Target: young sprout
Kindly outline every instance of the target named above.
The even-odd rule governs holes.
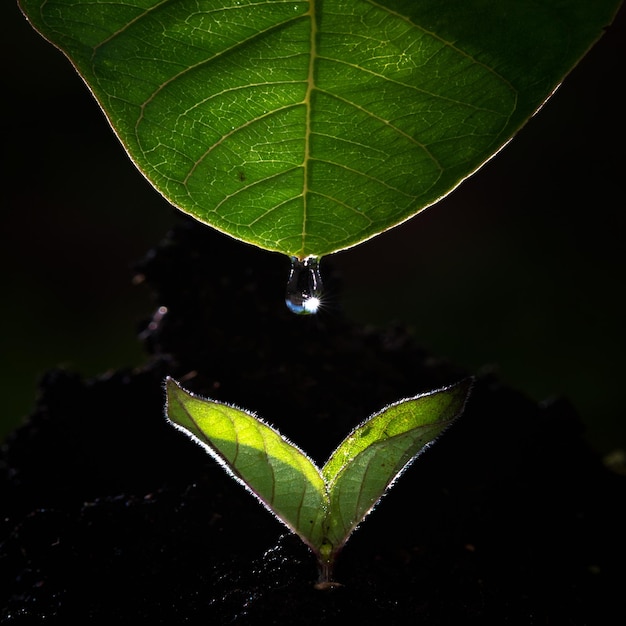
[[[352,431],[335,450],[321,470],[312,461],[307,455],[273,428],[249,412],[229,405],[200,397],[185,390],[169,376],[166,380],[167,403],[166,412],[168,420],[202,446],[220,463],[229,474],[242,484],[270,511],[309,547],[317,559],[319,576],[315,587],[322,589],[336,586],[333,575],[336,558],[352,533],[411,462],[449,426],[462,412],[472,384],[471,378],[453,385],[393,403],[370,417]]]

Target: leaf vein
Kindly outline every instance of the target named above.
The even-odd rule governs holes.
[[[414,200],[419,197],[404,191],[385,182],[366,172],[352,168],[346,165],[327,159],[316,159],[320,162],[323,162],[346,170],[347,171],[360,175],[374,182],[391,190]],[[314,191],[313,193],[321,194]]]
[[[348,105],[358,110],[379,122],[389,127],[412,143],[421,148],[439,169],[443,172],[443,166],[439,162],[423,143],[411,135],[399,128],[390,121],[383,118],[371,111],[352,101],[327,91],[319,90],[319,91]]]
[[[221,136],[220,139],[210,146],[196,161],[188,173],[182,183],[186,186],[190,178],[194,173],[197,168],[208,155],[217,147],[230,137],[255,123],[279,113],[302,105],[302,102],[295,102],[272,110],[249,120],[245,123],[233,128],[231,131]]]
[[[257,32],[247,38],[237,42],[233,45],[222,50],[208,58],[189,66],[160,84],[156,90],[140,105],[140,113],[135,125],[135,136],[139,139],[138,129],[143,119],[146,108],[163,89],[186,74],[202,66],[210,63],[234,50],[244,47],[259,38],[269,33],[280,29],[296,21],[302,19],[302,15],[298,15],[273,25],[269,28],[264,29]]]
[[[406,16],[394,11],[388,7],[383,6],[374,0],[364,0],[371,5],[392,15],[396,18],[401,20],[413,27],[430,36],[469,60],[473,63],[480,66],[500,80],[503,84],[507,85],[517,100],[517,91],[510,82],[506,78],[484,63],[478,60],[474,57],[451,42],[438,35],[434,32],[428,30],[412,21]],[[515,110],[515,105],[512,109]]]

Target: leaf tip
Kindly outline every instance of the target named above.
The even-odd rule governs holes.
[[[186,393],[178,381],[168,375],[164,379],[163,385],[165,393],[165,404],[164,411],[166,420],[175,426],[178,425],[178,420],[174,419],[173,414],[172,416],[174,402],[178,400],[178,404],[183,404],[182,396]]]
[[[180,382],[171,377],[172,376],[167,375],[164,380],[163,385],[167,396],[169,397],[186,395],[193,396],[194,394],[184,389]]]

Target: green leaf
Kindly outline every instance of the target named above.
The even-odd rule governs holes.
[[[318,0],[21,0],[21,6],[35,28],[66,54],[86,81],[133,161],[155,187],[177,207],[220,230],[255,245],[301,258],[324,255],[357,244],[403,221],[440,199],[496,153],[541,105],[612,20],[621,0]]]
[[[325,537],[335,551],[340,549],[356,527],[372,509],[394,481],[422,451],[438,437],[462,412],[471,384],[469,380],[451,387],[428,393],[393,404],[371,417],[353,431],[335,451],[321,471],[330,495],[330,506],[326,521]]]
[[[254,495],[291,530],[297,534],[315,551],[322,543],[322,525],[327,499],[324,483],[319,471],[306,455],[290,443],[276,431],[252,415],[240,409],[210,400],[200,398],[182,389],[176,381],[168,377],[166,382],[167,394],[167,415],[170,421],[207,450],[225,469]]]
[[[183,389],[169,377],[166,382],[167,396],[167,417],[172,423],[199,443],[272,512],[308,545],[317,557],[320,574],[320,586],[332,585],[332,571],[337,555],[353,531],[371,510],[402,471],[461,414],[471,386],[471,380],[392,404],[370,418],[352,432],[333,453],[321,472],[303,452],[287,441],[275,430],[250,413],[209,399],[200,398]]]

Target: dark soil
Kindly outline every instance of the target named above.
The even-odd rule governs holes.
[[[579,419],[565,399],[539,405],[489,375],[478,376],[465,413],[455,425],[408,470],[351,539],[339,559],[336,575],[343,587],[328,591],[315,590],[315,561],[306,548],[192,442],[168,425],[163,416],[163,377],[171,375],[193,391],[255,411],[321,464],[354,425],[392,401],[457,381],[471,374],[423,351],[405,328],[366,329],[350,322],[336,306],[341,285],[329,262],[322,268],[331,294],[329,306],[316,317],[296,317],[282,303],[288,260],[233,241],[191,221],[183,221],[137,268],[138,277],[153,289],[157,313],[141,332],[151,362],[139,371],[117,371],[89,381],[67,371],[51,371],[41,382],[39,404],[29,420],[6,441],[0,458],[2,531],[0,538],[0,619],[2,624],[344,624],[441,624],[598,625],[626,623],[625,580],[626,478],[610,471],[586,444]]]

